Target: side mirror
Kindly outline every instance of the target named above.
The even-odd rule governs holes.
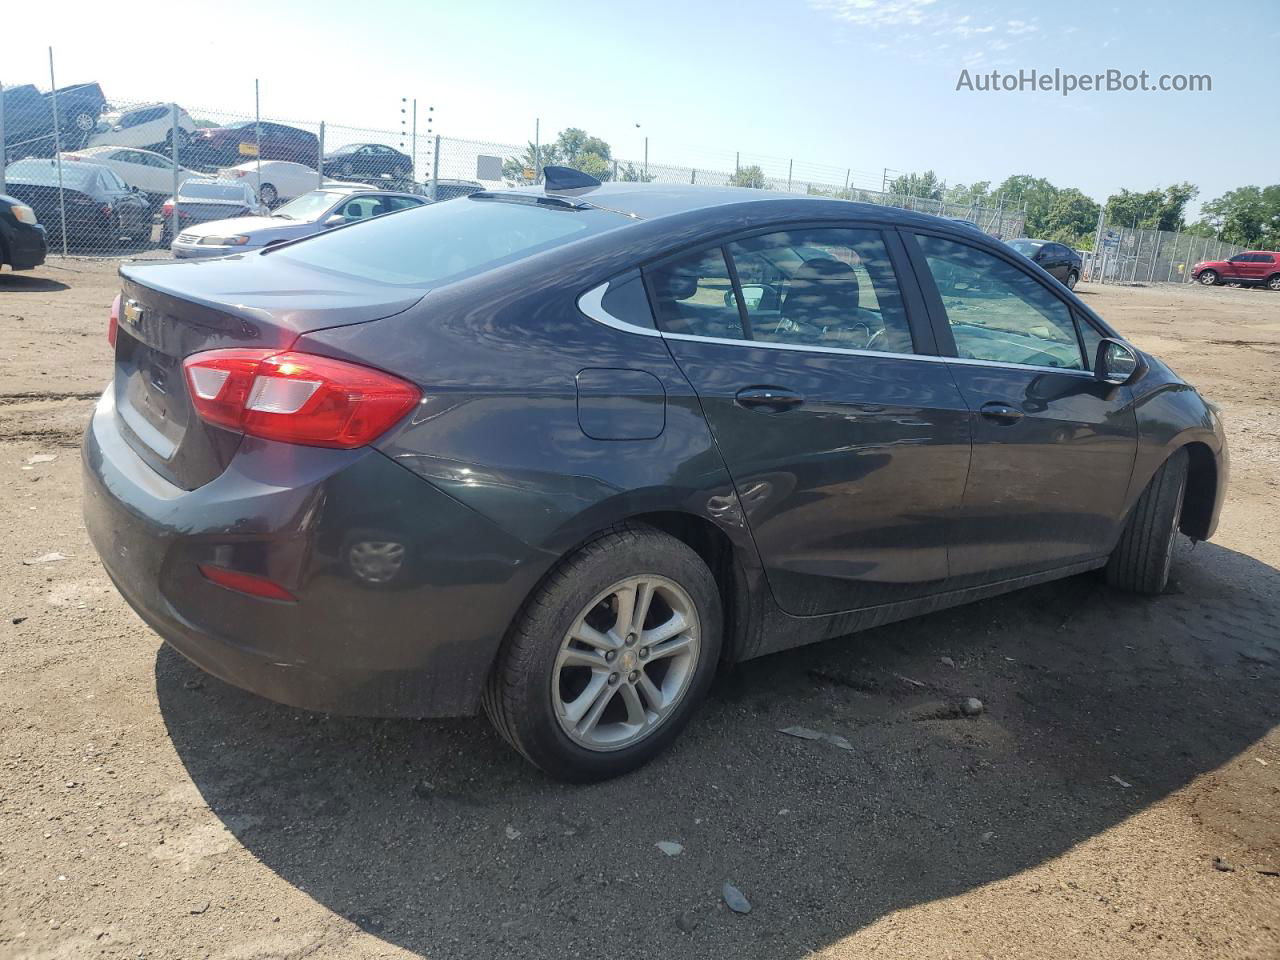
[[[1146,370],[1146,365],[1138,351],[1124,342],[1111,338],[1103,338],[1098,345],[1094,365],[1095,376],[1099,381],[1115,386],[1125,385],[1139,379]]]
[[[346,218],[341,214],[333,214],[326,219],[324,223],[325,227],[334,227],[343,225],[347,222]]]

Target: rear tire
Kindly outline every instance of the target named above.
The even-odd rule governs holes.
[[[1210,269],[1202,271],[1198,278],[1198,282],[1204,285],[1214,285],[1218,283],[1219,277],[1216,271]]]
[[[266,183],[261,185],[259,196],[260,201],[268,207],[273,207],[278,199],[278,193],[276,188],[271,183]]]
[[[1280,273],[1268,277],[1265,283],[1266,287],[1271,291],[1280,292]]]
[[[520,753],[551,776],[573,782],[591,782],[619,776],[644,765],[677,737],[711,684],[721,647],[722,615],[718,585],[703,560],[685,543],[648,526],[631,525],[613,529],[566,558],[524,605],[502,647],[483,696],[485,711],[500,734]],[[646,582],[650,587],[649,617],[633,628],[624,627],[625,584],[637,585],[632,597],[642,596]],[[667,638],[661,631],[680,616],[687,627]],[[599,664],[577,665],[585,657],[600,657]],[[587,632],[595,638],[588,645],[579,638]]]
[[[1112,553],[1106,568],[1106,579],[1112,586],[1133,592],[1151,595],[1162,593],[1167,583],[1186,489],[1188,458],[1185,449],[1179,449],[1158,469],[1132,510],[1118,544]]]
[[[1079,278],[1079,274],[1073,269],[1068,275],[1066,283],[1067,289],[1074,290]]]

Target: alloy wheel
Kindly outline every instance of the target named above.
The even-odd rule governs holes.
[[[697,666],[700,643],[700,623],[693,600],[684,588],[666,577],[642,574],[621,580],[598,595],[577,617],[562,641],[552,672],[552,703],[561,729],[575,744],[594,751],[615,751],[647,738],[664,723],[689,689]]]
[[[1267,285],[1272,291],[1280,291],[1280,274],[1269,278]]]
[[[1200,276],[1200,282],[1204,285],[1213,285],[1217,279],[1216,273],[1212,271],[1203,271]]]

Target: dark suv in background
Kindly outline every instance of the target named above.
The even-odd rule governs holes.
[[[38,223],[37,215],[32,207],[9,195],[0,194],[0,266],[7,264],[14,270],[32,269],[44,263],[47,251],[46,229]]]
[[[1082,258],[1076,251],[1060,243],[1045,240],[1025,238],[1006,241],[1010,247],[1030,259],[1070,289],[1074,289],[1081,275],[1082,269]]]

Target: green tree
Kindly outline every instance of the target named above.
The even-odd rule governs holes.
[[[935,172],[930,169],[921,174],[911,173],[901,175],[890,182],[888,191],[896,195],[936,200],[941,200],[946,190],[946,184],[936,176]]]
[[[1107,220],[1121,226],[1176,231],[1184,225],[1184,215],[1187,204],[1198,195],[1198,188],[1189,182],[1183,182],[1164,188],[1156,188],[1143,192],[1135,192],[1123,189],[1108,198],[1106,206]]]
[[[1273,249],[1280,245],[1280,183],[1264,187],[1252,186],[1240,187],[1204,204],[1202,208],[1203,220],[1195,226],[1206,226],[1226,242],[1254,248]]]
[[[602,181],[612,179],[613,169],[611,149],[608,143],[597,137],[590,136],[580,128],[568,128],[560,132],[555,141],[544,145],[538,151],[533,143],[528,143],[527,148],[521,156],[507,158],[503,165],[503,178],[516,182],[529,182],[526,171],[533,170],[535,182],[541,180],[541,168],[550,165],[560,165],[579,170]]]
[[[619,165],[617,178],[619,182],[653,182],[656,177],[652,174],[646,173],[640,168],[635,167],[630,161],[620,166]]]
[[[729,180],[729,186],[744,187],[762,189],[766,186],[765,176],[761,168],[757,165],[751,165],[740,167]]]
[[[1090,245],[1095,232],[1100,205],[1076,188],[1066,188],[1057,191],[1047,211],[1036,235],[1075,247]]]
[[[1049,224],[1049,213],[1060,190],[1046,179],[1021,174],[1008,177],[996,190],[992,201],[998,203],[1002,200],[1006,210],[1020,209],[1025,205],[1026,215],[1026,235],[1039,238],[1047,232]]]
[[[947,188],[944,195],[945,201],[951,204],[968,206],[975,205],[989,205],[991,181],[978,181],[968,185],[960,183]]]

